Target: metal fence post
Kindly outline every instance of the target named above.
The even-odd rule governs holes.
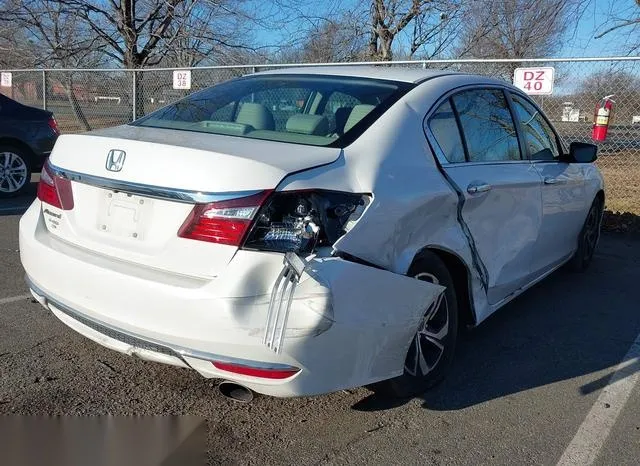
[[[42,70],[42,83],[43,109],[47,111],[47,99],[46,70]]]
[[[136,74],[135,70],[133,71],[132,72],[133,76],[132,83],[133,87],[132,92],[132,111],[133,121],[137,120],[136,119],[137,97],[136,89],[137,85],[136,78]]]

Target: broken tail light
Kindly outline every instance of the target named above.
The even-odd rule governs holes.
[[[196,205],[179,230],[180,237],[264,251],[283,252],[310,253],[317,247],[330,246],[351,227],[363,212],[371,198],[367,195],[331,191],[313,190],[276,192],[264,191],[255,195],[227,201]]]
[[[319,247],[330,246],[351,228],[350,222],[355,222],[363,212],[369,201],[369,196],[359,194],[317,190],[287,191],[274,193],[260,210],[243,245],[245,249],[281,252],[309,253]]]
[[[69,180],[56,175],[52,172],[48,159],[44,164],[41,173],[37,189],[37,198],[42,202],[63,210],[72,210],[74,206],[74,201],[71,183]]]

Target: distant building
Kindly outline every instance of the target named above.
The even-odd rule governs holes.
[[[575,108],[573,102],[563,102],[562,121],[569,122],[573,122],[586,121],[586,117],[583,113],[579,108]]]
[[[94,89],[89,89],[88,87],[81,84],[77,84],[73,83],[73,92],[77,100],[82,101],[86,101],[90,99],[95,93]],[[48,93],[51,96],[55,98],[67,98],[67,88],[61,82],[53,81],[50,85]]]

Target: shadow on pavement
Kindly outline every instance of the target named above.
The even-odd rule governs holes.
[[[609,382],[616,371],[613,370],[596,380],[588,383],[580,387],[580,393],[585,395],[604,388]],[[640,370],[640,360],[635,359],[630,363],[625,363],[621,369],[619,369],[617,377],[628,377]]]
[[[36,197],[37,189],[37,182],[32,181],[26,190],[25,193],[13,198],[5,199],[0,199],[0,216],[17,215],[23,214],[28,208]]]
[[[640,234],[640,216],[629,212],[614,212],[607,210],[604,212],[603,223],[603,230],[605,231],[623,233]]]
[[[584,273],[576,274],[560,270],[504,307],[477,328],[461,336],[454,364],[444,382],[421,396],[425,408],[433,410],[458,410],[511,394],[608,369],[606,375],[581,387],[580,392],[584,396],[606,385],[615,367],[625,355],[640,331],[640,314],[637,310],[640,296],[640,239],[625,238],[621,235],[605,234],[599,250],[590,268]],[[351,408],[362,411],[390,410],[403,402],[385,400],[374,394],[357,403]],[[635,361],[635,368],[640,371],[640,363]]]

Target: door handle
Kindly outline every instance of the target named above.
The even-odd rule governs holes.
[[[493,187],[489,184],[485,183],[481,183],[479,184],[472,184],[468,185],[467,190],[468,194],[475,194],[482,193],[490,191]]]
[[[556,179],[558,178],[550,177],[545,177],[544,180],[544,184],[549,185],[557,184],[560,183],[560,180]]]

